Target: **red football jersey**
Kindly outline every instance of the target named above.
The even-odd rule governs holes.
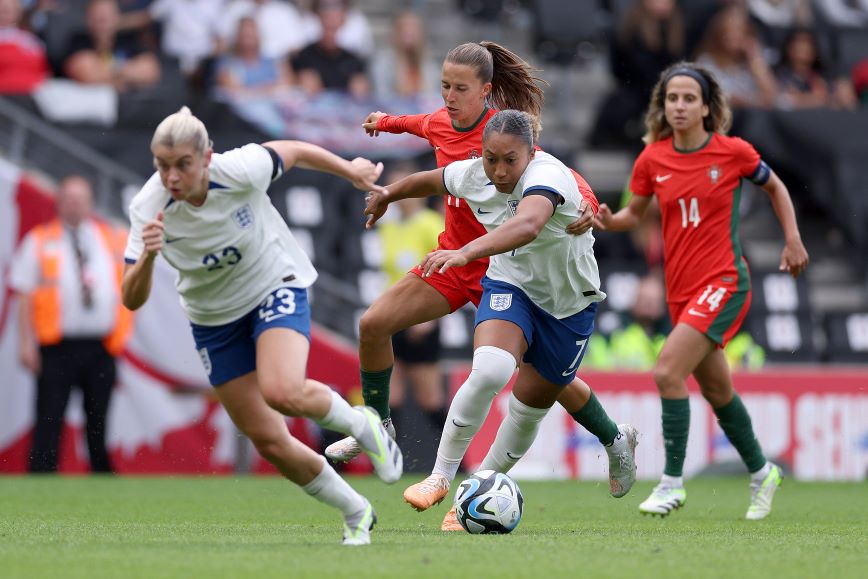
[[[454,127],[445,107],[431,114],[404,116],[385,116],[377,123],[377,129],[387,132],[396,133],[408,132],[428,140],[434,149],[438,167],[444,167],[455,161],[480,157],[482,152],[482,134],[487,121],[498,111],[488,107],[476,122],[468,128],[460,129]],[[485,229],[475,217],[471,209],[458,198],[447,195],[445,201],[445,229],[438,239],[439,247],[445,249],[459,249],[471,241],[485,234]]]
[[[632,193],[642,196],[656,195],[661,209],[664,245],[664,265],[667,289],[667,301],[674,302],[690,299],[699,288],[706,285],[724,285],[738,291],[750,290],[750,279],[738,236],[739,210],[743,178],[754,176],[762,161],[754,147],[742,139],[713,133],[707,142],[700,148],[688,151],[675,149],[672,137],[648,145],[640,155],[634,165],[631,185]]]

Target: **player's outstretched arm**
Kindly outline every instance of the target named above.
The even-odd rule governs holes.
[[[762,188],[768,193],[776,215],[782,227],[785,237],[785,246],[782,253],[779,267],[780,271],[787,271],[795,278],[805,270],[809,262],[809,256],[802,242],[793,205],[787,187],[774,172],[771,172],[769,179]]]
[[[428,114],[394,116],[378,111],[369,114],[362,126],[362,127],[369,136],[378,136],[380,132],[386,132],[396,134],[409,133],[422,138],[427,138],[425,132],[426,120],[432,115]]]
[[[330,173],[344,178],[350,182],[357,188],[364,191],[381,190],[381,187],[375,184],[383,169],[382,163],[373,164],[370,160],[359,157],[349,161],[317,145],[305,142],[283,140],[264,143],[262,145],[272,149],[282,158],[285,171],[294,166]]]
[[[151,291],[154,263],[156,257],[163,246],[164,238],[163,213],[159,212],[155,219],[145,224],[142,230],[142,240],[144,244],[144,251],[135,264],[126,264],[122,282],[122,301],[124,306],[130,310],[138,310],[147,300]]]
[[[461,267],[474,260],[507,252],[532,242],[539,234],[552,216],[552,202],[547,198],[536,194],[522,199],[517,208],[515,217],[498,226],[495,230],[472,241],[459,250],[440,250],[429,253],[422,265],[424,275],[429,276],[436,271],[443,272],[452,267]]]
[[[628,205],[617,212],[613,213],[606,203],[601,204],[593,222],[596,229],[614,231],[625,231],[630,230],[636,227],[645,213],[650,204],[651,196],[643,196],[633,195]]]
[[[389,203],[402,199],[414,197],[425,197],[437,195],[444,195],[448,193],[443,181],[443,167],[433,170],[414,173],[380,190],[372,190],[366,198],[367,204],[364,214],[368,216],[366,228],[370,229],[385,212]]]

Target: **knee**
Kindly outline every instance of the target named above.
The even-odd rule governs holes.
[[[729,403],[732,399],[732,388],[726,382],[715,382],[711,384],[701,384],[701,392],[703,396],[713,408],[719,408]]]
[[[488,346],[483,346],[475,350],[470,380],[487,390],[491,390],[496,394],[506,385],[513,376],[516,366],[516,360],[508,351],[499,348]]]
[[[306,415],[307,405],[307,400],[305,382],[297,383],[299,384],[278,382],[268,383],[264,383],[260,385],[262,391],[263,397],[268,405],[282,414],[294,417]]]
[[[388,320],[385,316],[380,315],[379,310],[371,308],[366,311],[362,316],[359,322],[359,336],[362,341],[390,338],[392,334],[387,326]]]
[[[683,379],[675,372],[671,366],[662,361],[658,361],[652,372],[653,378],[657,386],[659,391],[662,395],[673,394],[679,394],[683,386]]]

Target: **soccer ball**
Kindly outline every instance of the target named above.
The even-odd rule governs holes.
[[[523,510],[523,497],[518,486],[508,475],[490,470],[484,470],[475,473],[460,483],[455,496],[456,517],[463,528],[472,534],[503,534],[511,532],[519,523]]]

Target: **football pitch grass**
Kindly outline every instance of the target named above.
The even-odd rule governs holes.
[[[446,503],[418,514],[401,500],[403,488],[422,477],[407,477],[390,487],[373,478],[350,478],[351,483],[372,501],[380,517],[370,547],[342,547],[339,515],[302,493],[299,489],[277,477],[206,478],[0,477],[0,577],[185,577],[356,577],[666,577],[833,577],[864,577],[868,564],[868,491],[864,483],[801,483],[785,479],[770,518],[759,523],[743,520],[749,496],[747,477],[699,478],[689,481],[687,506],[666,519],[642,517],[636,508],[652,489],[652,483],[639,483],[625,499],[612,499],[603,483],[519,481],[526,501],[523,519],[511,536],[482,536],[438,531]]]

